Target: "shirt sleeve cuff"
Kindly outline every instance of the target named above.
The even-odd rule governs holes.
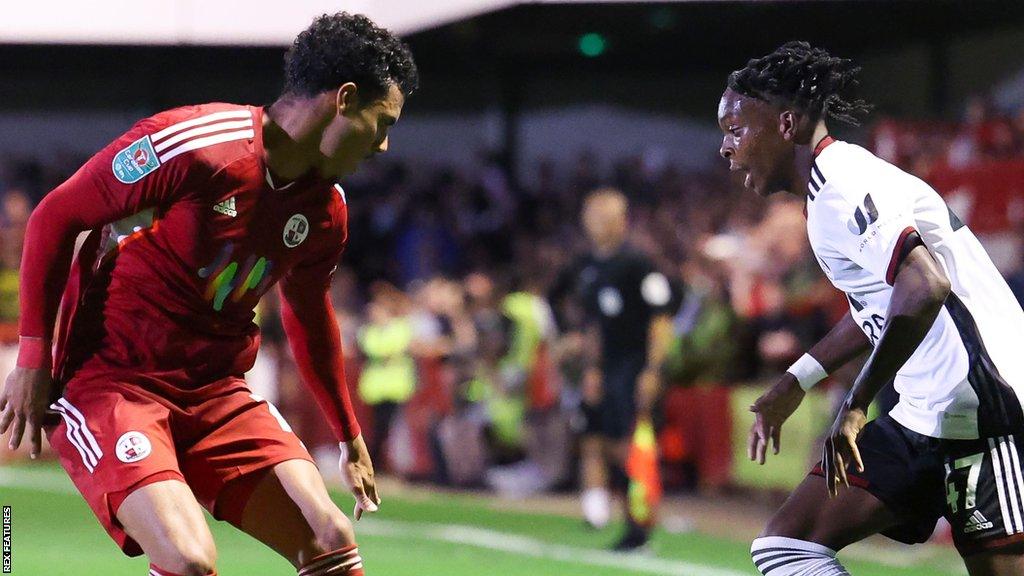
[[[896,274],[900,264],[906,255],[905,251],[907,240],[913,234],[917,234],[915,227],[907,226],[900,234],[893,249],[887,270],[885,280],[890,285],[894,284]]]
[[[39,369],[48,368],[52,362],[52,350],[50,340],[40,337],[29,337],[21,336],[19,339],[19,346],[16,364],[19,367],[33,369]]]

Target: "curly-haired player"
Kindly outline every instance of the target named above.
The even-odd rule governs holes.
[[[173,109],[142,120],[94,157],[42,201],[29,221],[21,274],[21,341],[17,366],[0,395],[0,434],[12,427],[11,449],[27,435],[33,457],[40,451],[42,430],[102,525],[127,555],[148,555],[151,576],[215,575],[215,547],[201,508],[247,532],[289,560],[302,576],[364,574],[351,523],[334,505],[309,454],[274,407],[249,391],[242,376],[253,364],[260,337],[252,311],[263,294],[279,282],[284,326],[301,373],[344,447],[341,467],[356,497],[356,518],[379,505],[371,464],[346,390],[339,332],[328,291],[333,272],[347,240],[347,198],[335,179],[353,172],[363,159],[388,150],[388,132],[417,83],[417,71],[406,45],[365,17],[341,13],[321,16],[296,39],[286,58],[285,94],[268,107],[214,103]],[[90,233],[71,266],[76,237],[85,230]]]
[[[845,575],[835,552],[876,532],[906,543],[925,542],[940,516],[946,516],[953,528],[954,540],[971,575],[1011,576],[1024,573],[1021,545],[1024,541],[1024,454],[1024,419],[1020,400],[1024,391],[1024,359],[1017,348],[1024,339],[1024,313],[976,237],[928,185],[857,146],[830,137],[828,121],[854,123],[870,107],[850,96],[858,70],[852,63],[802,42],[791,42],[731,74],[717,114],[724,137],[720,151],[733,171],[746,173],[745,186],[764,196],[783,190],[805,198],[809,241],[825,275],[849,300],[850,312],[751,407],[756,417],[750,434],[749,457],[763,463],[770,442],[778,453],[781,427],[803,399],[805,391],[837,368],[871,350],[829,434],[821,463],[796,489],[753,544],[751,553],[758,570],[766,576]],[[889,413],[867,423],[867,408],[882,386],[893,379],[900,400]]]

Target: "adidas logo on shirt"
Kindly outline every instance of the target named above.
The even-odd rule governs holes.
[[[968,534],[992,528],[993,527],[993,523],[987,520],[980,510],[975,510],[973,514],[967,519],[963,532]]]
[[[230,197],[230,198],[222,202],[215,204],[213,208],[214,211],[231,217],[237,217],[237,212],[235,206],[235,201],[234,197]]]

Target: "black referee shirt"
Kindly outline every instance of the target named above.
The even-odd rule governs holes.
[[[548,297],[564,330],[564,319],[557,312],[564,297],[572,295],[584,307],[588,321],[599,324],[602,344],[602,362],[607,363],[626,358],[647,357],[649,325],[652,317],[661,314],[672,314],[680,301],[680,290],[655,268],[653,262],[643,254],[626,244],[615,254],[603,259],[591,254],[580,256],[560,273]]]

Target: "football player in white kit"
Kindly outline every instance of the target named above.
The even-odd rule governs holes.
[[[805,198],[809,241],[824,274],[849,300],[850,312],[750,408],[756,415],[750,436],[750,457],[763,464],[769,444],[778,453],[781,425],[800,403],[806,390],[837,368],[871,350],[831,430],[821,462],[795,490],[752,545],[753,562],[764,576],[847,575],[835,552],[876,532],[909,544],[926,541],[941,515],[951,522],[955,543],[971,575],[1024,575],[1024,475],[1021,471],[1024,424],[1020,400],[1024,387],[1024,313],[976,237],[928,184],[855,145],[831,138],[827,123],[835,120],[853,123],[869,106],[847,96],[860,69],[804,42],[792,42],[730,74],[717,114],[724,136],[720,152],[734,170],[745,174],[745,186],[763,197],[783,190]],[[881,387],[893,379],[900,400],[891,412],[868,423],[867,408]]]

